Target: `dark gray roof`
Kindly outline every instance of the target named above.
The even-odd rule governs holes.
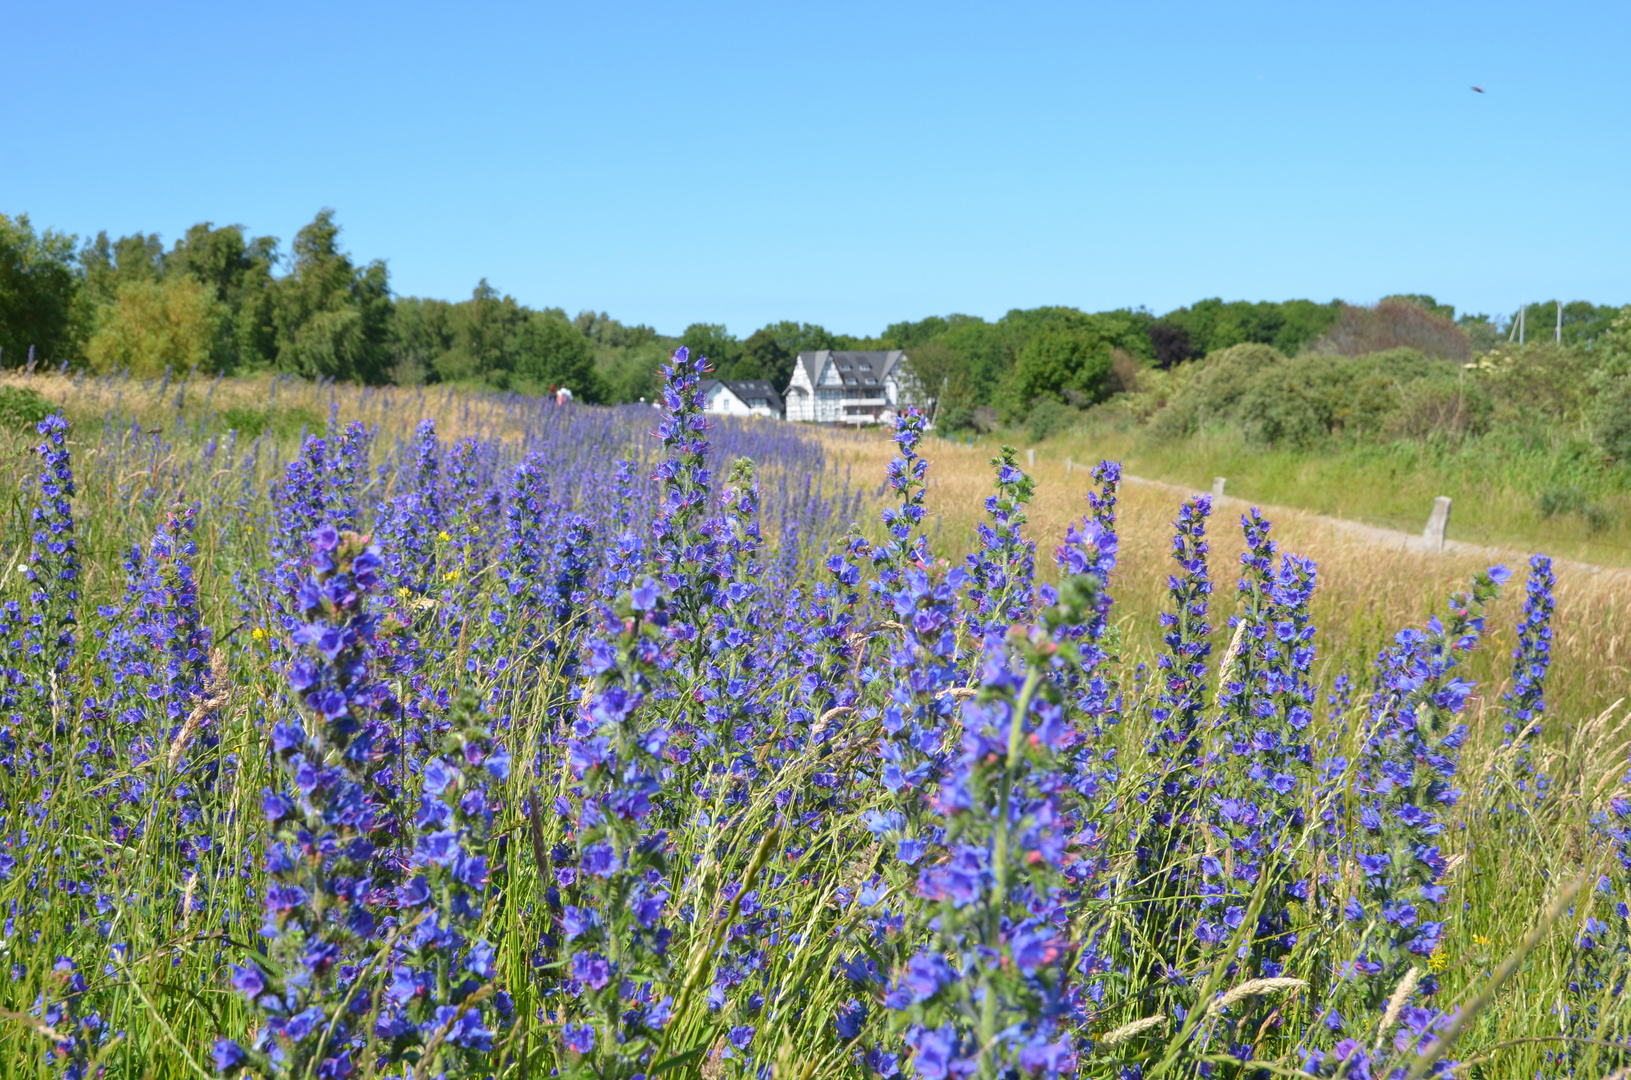
[[[705,397],[710,394],[716,385],[724,385],[739,399],[751,407],[755,400],[762,401],[778,415],[785,415],[785,408],[781,394],[777,392],[773,384],[767,380],[729,380],[707,379],[700,382],[699,389]]]
[[[750,405],[756,400],[762,400],[775,412],[779,415],[784,413],[785,409],[782,397],[771,382],[767,380],[727,380],[727,385],[737,397]]]
[[[881,392],[884,379],[892,373],[895,367],[906,355],[903,350],[817,350],[800,352],[796,362],[805,369],[810,384],[816,387],[823,367],[829,356],[838,367],[840,376],[856,379],[854,383],[845,382],[845,387],[852,387],[858,392]],[[862,363],[868,364],[869,370],[859,370]],[[842,371],[846,366],[852,370]]]

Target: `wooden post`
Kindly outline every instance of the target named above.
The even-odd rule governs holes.
[[[1034,448],[1027,448],[1028,468],[1034,469],[1035,463],[1035,452]]]
[[[1226,482],[1226,477],[1215,477],[1212,486],[1212,497],[1215,502],[1223,500]]]
[[[1450,515],[1452,502],[1450,497],[1440,496],[1435,499],[1432,511],[1423,534],[1424,545],[1430,550],[1443,551],[1445,543],[1447,527]]]
[[[1071,458],[1067,455],[1066,464],[1066,475],[1069,476],[1073,468],[1073,463]]]

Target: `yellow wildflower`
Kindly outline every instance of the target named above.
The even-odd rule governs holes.
[[[447,542],[451,539],[450,535],[445,531],[441,531],[438,535],[438,539],[443,542]]]
[[[264,629],[257,627],[252,630],[251,635],[255,640],[263,640],[266,636]]]
[[[1443,971],[1447,967],[1448,961],[1444,947],[1440,943],[1428,957],[1428,967],[1430,972],[1436,974]]]

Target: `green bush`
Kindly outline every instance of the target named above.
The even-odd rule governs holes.
[[[0,386],[0,424],[17,429],[26,429],[34,427],[55,411],[36,390],[13,386]]]
[[[1077,410],[1052,399],[1044,398],[1033,407],[1026,421],[1027,434],[1031,441],[1040,442],[1054,435],[1063,433],[1075,425],[1081,414]]]
[[[938,412],[934,422],[938,429],[946,433],[975,430],[974,411],[963,404],[950,403]]]
[[[269,426],[269,416],[265,410],[234,406],[221,412],[221,421],[227,430],[236,431],[241,438],[251,440],[261,435]]]
[[[1577,514],[1586,526],[1588,533],[1599,533],[1612,523],[1613,516],[1608,509],[1574,489],[1547,489],[1536,499],[1536,509],[1542,519],[1571,514]]]
[[[1596,441],[1606,456],[1614,461],[1631,462],[1631,378],[1622,378],[1605,390],[1596,401],[1596,423],[1594,433]]]
[[[1152,419],[1152,429],[1158,437],[1169,439],[1187,437],[1196,433],[1207,422],[1233,419],[1236,405],[1245,393],[1252,378],[1261,371],[1286,363],[1286,357],[1271,346],[1249,343],[1234,346],[1212,353],[1194,366],[1194,371],[1183,383],[1182,389]]]
[[[221,413],[221,421],[226,429],[236,431],[241,439],[251,440],[267,433],[282,437],[298,436],[302,431],[315,431],[320,423],[320,418],[308,408],[292,405],[260,409],[241,406],[230,407]]]
[[[1306,354],[1254,374],[1238,403],[1234,417],[1253,438],[1266,444],[1311,447],[1335,435],[1372,437],[1383,434],[1404,434],[1419,437],[1437,433],[1445,424],[1459,424],[1458,431],[1470,428],[1463,394],[1459,396],[1455,365],[1426,358],[1412,349],[1396,349],[1354,358],[1318,353]],[[1401,422],[1408,430],[1396,431]]]

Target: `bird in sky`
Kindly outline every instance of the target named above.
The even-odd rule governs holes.
[[[1472,90],[1481,94],[1485,92],[1482,87],[1475,86],[1470,87]]]

